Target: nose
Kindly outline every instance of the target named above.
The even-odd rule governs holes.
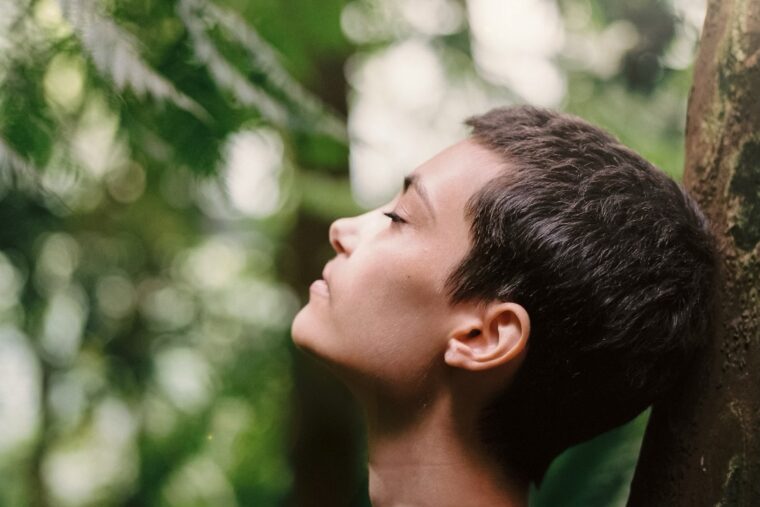
[[[341,218],[336,220],[330,225],[329,232],[329,240],[333,248],[338,254],[342,253],[348,255],[352,252],[355,246],[357,234],[351,218]]]

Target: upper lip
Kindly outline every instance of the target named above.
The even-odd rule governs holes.
[[[330,263],[328,262],[323,269],[322,274],[322,278],[323,278],[329,287],[329,283]]]

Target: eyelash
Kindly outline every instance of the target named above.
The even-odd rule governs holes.
[[[397,214],[395,212],[391,211],[392,212],[384,212],[383,214],[389,218],[391,219],[392,223],[406,223],[406,221]]]

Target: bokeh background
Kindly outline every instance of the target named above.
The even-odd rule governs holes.
[[[330,221],[381,204],[399,189],[402,176],[444,147],[467,134],[461,120],[495,106],[524,102],[574,112],[604,127],[678,180],[681,173],[686,102],[705,5],[693,0],[0,0],[0,506],[214,506],[333,505],[347,494],[353,505],[368,505],[361,421],[346,391],[290,344],[289,325],[331,253],[326,232]],[[627,425],[566,452],[553,464],[543,488],[532,496],[533,506],[624,506],[648,413]]]

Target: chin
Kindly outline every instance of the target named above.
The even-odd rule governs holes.
[[[308,304],[297,313],[291,325],[291,335],[293,343],[303,352],[316,359],[326,367],[328,371],[342,381],[349,383],[353,376],[351,369],[339,357],[337,345],[334,341],[336,334],[326,330],[323,322],[318,319],[311,313]],[[331,345],[333,349],[331,354]]]
[[[307,353],[321,359],[326,359],[325,349],[327,345],[325,338],[331,334],[324,331],[324,323],[313,314],[308,303],[296,314],[291,325],[291,335],[293,343],[300,349]]]
[[[299,348],[305,350],[310,349],[310,343],[314,337],[309,336],[313,334],[313,322],[308,322],[311,320],[307,314],[308,312],[308,305],[300,310],[295,316],[291,325],[291,336],[294,344]]]

